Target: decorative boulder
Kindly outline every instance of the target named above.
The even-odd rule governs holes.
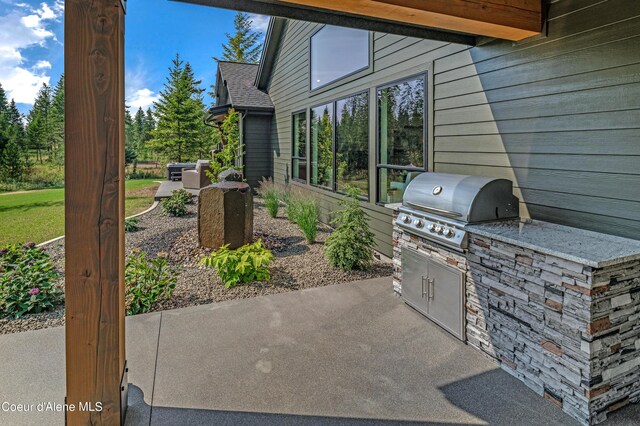
[[[252,242],[253,236],[253,195],[250,187],[246,182],[241,182],[242,176],[239,172],[233,170],[224,172],[219,175],[220,182],[208,186],[200,190],[198,209],[198,223],[199,243],[201,247],[217,249],[223,245],[229,244],[229,248],[234,249]]]

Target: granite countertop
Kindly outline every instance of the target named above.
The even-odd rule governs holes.
[[[509,221],[468,225],[465,228],[468,232],[530,249],[536,251],[596,268],[600,268],[633,260],[640,259],[640,241],[625,238],[536,220],[521,221],[517,220]]]

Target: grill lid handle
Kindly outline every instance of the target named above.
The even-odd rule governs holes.
[[[405,201],[405,203],[413,207],[432,213],[450,217],[455,218],[460,217],[463,215],[457,212],[453,212],[428,206],[413,202]]]

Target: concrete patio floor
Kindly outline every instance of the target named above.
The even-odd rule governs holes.
[[[184,187],[182,181],[161,181],[160,185],[155,194],[154,199],[156,201],[161,201],[162,199],[169,198],[175,190],[185,189]],[[186,189],[189,192],[193,195],[198,196],[200,191],[197,189]]]
[[[127,355],[129,368],[130,400],[127,425],[234,425],[257,424],[290,425],[431,424],[564,425],[577,424],[553,405],[498,368],[491,360],[452,337],[405,305],[392,293],[390,278],[385,278],[136,316],[127,318]],[[51,401],[64,402],[64,328],[43,330],[0,336],[0,401],[25,404]],[[0,411],[0,425],[64,425],[64,414],[48,412],[11,413]],[[611,416],[606,425],[638,424],[640,405],[632,405]]]

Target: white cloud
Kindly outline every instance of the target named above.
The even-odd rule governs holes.
[[[147,88],[135,90],[126,97],[126,104],[131,107],[133,112],[141,108],[145,111],[148,107],[152,107],[154,102],[158,101],[159,95],[155,94],[154,92]]]
[[[50,69],[52,68],[52,64],[49,61],[45,60],[39,60],[33,67],[33,69],[39,70],[42,69]]]
[[[49,62],[41,60],[30,66],[29,61],[22,53],[26,50],[35,46],[45,47],[48,40],[56,40],[55,35],[49,26],[61,18],[64,10],[64,4],[62,0],[56,0],[50,5],[42,2],[37,9],[23,3],[14,5],[17,9],[10,10],[6,15],[0,17],[0,81],[9,98],[13,98],[17,103],[32,104],[39,89],[43,83],[49,83],[51,77],[45,72],[52,67]]]
[[[125,77],[126,91],[125,89],[126,105],[130,106],[133,114],[139,108],[146,109],[153,106],[153,103],[159,99],[159,95],[150,89],[149,90],[147,68],[141,58],[137,58],[137,64],[135,67],[126,69]]]
[[[260,32],[265,32],[267,31],[270,19],[270,16],[261,15],[255,14],[249,14],[249,18],[252,22],[251,26],[253,30]]]

